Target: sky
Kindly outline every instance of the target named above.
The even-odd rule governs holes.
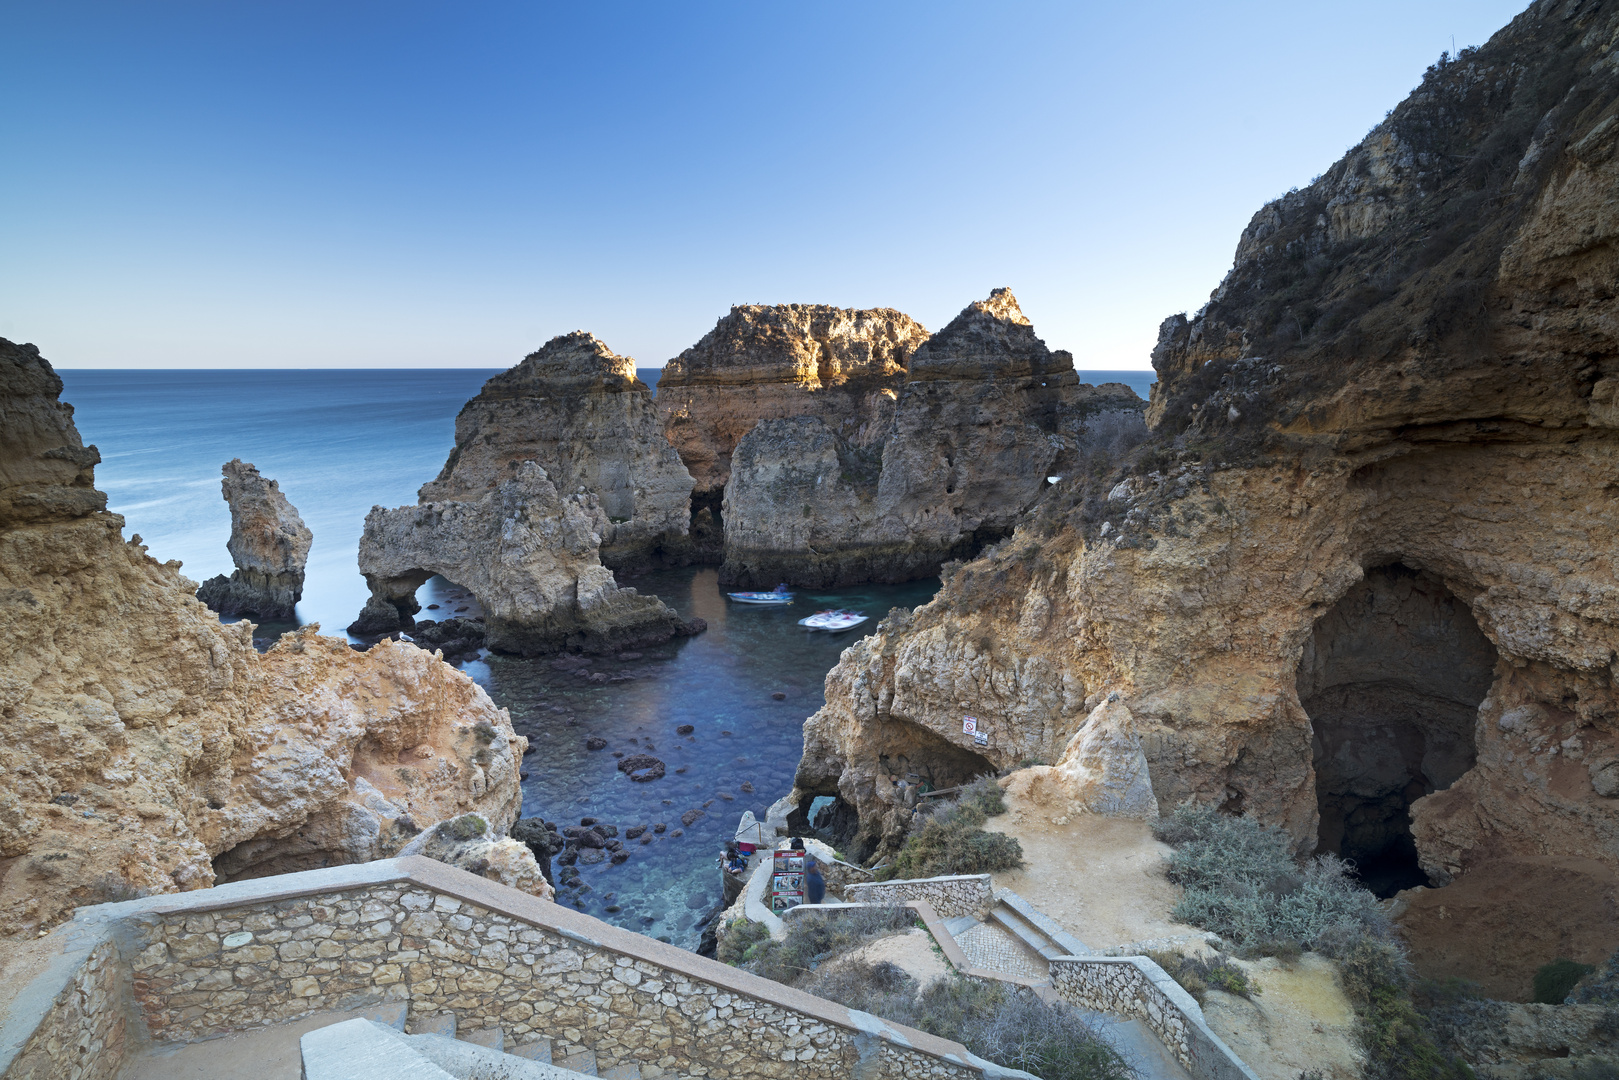
[[[790,302],[897,308],[938,330],[969,302],[1008,285],[1048,345],[1071,350],[1080,369],[1145,369],[1162,318],[1199,308],[1229,267],[1240,231],[1265,201],[1312,180],[1381,120],[1443,51],[1481,43],[1522,9],[1525,0],[1249,0],[1245,2],[544,3],[539,0],[106,2],[0,0],[0,336],[35,343],[57,367],[507,367],[556,334],[585,328],[643,366],[659,366],[701,337],[732,304]]]

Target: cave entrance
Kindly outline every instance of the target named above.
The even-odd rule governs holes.
[[[1497,653],[1465,605],[1436,576],[1399,564],[1374,568],[1317,622],[1302,654],[1296,677],[1297,693],[1312,725],[1315,780],[1320,816],[1318,852],[1332,852],[1354,862],[1366,887],[1384,899],[1405,888],[1430,884],[1420,867],[1410,827],[1410,805],[1419,798],[1450,786],[1475,764],[1475,715],[1492,682]]]

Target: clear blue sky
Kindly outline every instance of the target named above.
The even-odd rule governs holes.
[[[1080,368],[1144,368],[1161,318],[1200,306],[1228,267],[1241,229],[1264,201],[1321,173],[1405,95],[1444,49],[1483,43],[1525,0],[1254,0],[1238,3],[544,3],[527,0],[463,2],[0,2],[0,336],[35,342],[60,367],[507,366],[555,334],[582,327],[652,367],[696,341],[733,302],[812,302],[901,308],[935,330],[993,286],[1010,285],[1048,344],[1073,351]]]

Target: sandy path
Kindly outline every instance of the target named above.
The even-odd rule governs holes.
[[[875,940],[839,959],[839,963],[862,961],[875,965],[884,962],[891,962],[903,970],[922,986],[946,975],[949,969],[928,931],[913,927],[908,931]]]
[[[1134,941],[1202,934],[1197,928],[1175,921],[1170,914],[1181,891],[1163,876],[1163,861],[1172,849],[1153,838],[1147,822],[1079,814],[1058,826],[1044,812],[1008,793],[1008,813],[990,819],[985,828],[1016,837],[1024,850],[1025,869],[991,875],[996,888],[1010,888],[1098,952]]]

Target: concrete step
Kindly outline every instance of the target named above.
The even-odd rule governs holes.
[[[497,1026],[471,1030],[459,1029],[456,1038],[463,1041],[499,1052],[504,1052],[504,1030]]]
[[[593,1054],[590,1073],[575,1071],[496,1050],[480,1044],[437,1033],[404,1034],[379,1022],[356,1018],[308,1032],[299,1040],[304,1080],[576,1080],[595,1075]]]
[[[443,1012],[435,1014],[414,1015],[409,1018],[405,1030],[412,1034],[434,1034],[454,1038],[457,1031],[457,1018],[453,1012]]]
[[[1007,930],[1031,949],[1047,960],[1066,955],[1065,951],[1056,945],[1046,934],[1035,927],[1013,909],[1005,905],[997,904],[989,913],[990,920]]]
[[[506,1051],[512,1055],[546,1064],[552,1064],[552,1044],[550,1038],[542,1036],[537,1040],[511,1048]]]
[[[554,1059],[554,1063],[559,1067],[589,1076],[598,1076],[597,1065],[594,1050],[577,1048],[562,1054]]]
[[[943,925],[950,936],[957,937],[980,922],[973,915],[961,915],[943,921]]]
[[[1000,889],[995,894],[997,903],[1011,908],[1027,923],[1043,934],[1061,950],[1063,955],[1084,956],[1093,952],[1084,942],[1068,932],[1056,921],[1034,907],[1011,889]]]

